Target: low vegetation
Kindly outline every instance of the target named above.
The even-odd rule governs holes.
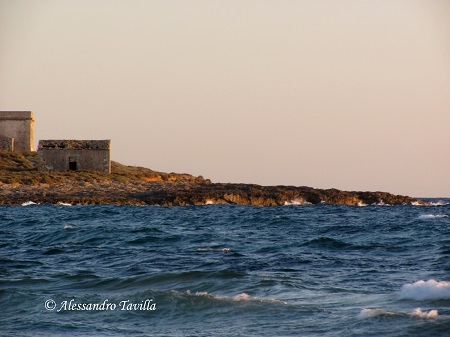
[[[36,152],[23,153],[15,153],[0,151],[0,183],[5,184],[32,185],[47,184],[70,183],[76,182],[81,183],[85,182],[95,184],[105,182],[139,182],[162,181],[180,181],[203,182],[210,182],[201,176],[197,177],[187,174],[167,173],[154,171],[150,169],[141,167],[128,166],[112,161],[111,166],[112,173],[108,174],[99,172],[85,171],[80,171],[54,172],[50,173],[44,172],[38,172],[37,166],[38,158]]]

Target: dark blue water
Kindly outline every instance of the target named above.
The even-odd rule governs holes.
[[[0,336],[353,336],[450,336],[450,267],[450,206],[446,204],[432,207],[414,206],[381,206],[351,207],[320,204],[315,206],[255,207],[215,205],[184,207],[76,206],[68,207],[51,205],[0,207]]]

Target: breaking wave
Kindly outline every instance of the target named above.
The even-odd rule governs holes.
[[[421,280],[411,284],[406,284],[401,287],[400,292],[400,298],[405,299],[420,300],[431,300],[450,299],[450,282],[446,281],[438,281],[431,279],[432,280],[425,281]]]
[[[290,202],[286,201],[285,200],[284,206],[302,205],[311,205],[311,203],[304,200],[305,199],[299,198],[295,198],[297,199],[292,199]]]
[[[438,310],[423,311],[419,308],[417,308],[412,311],[413,312],[407,313],[396,311],[389,311],[381,309],[362,309],[360,313],[358,314],[357,318],[362,319],[370,318],[380,316],[407,316],[415,318],[431,319],[439,317]]]
[[[21,206],[27,206],[34,205],[38,205],[38,204],[32,201],[29,201],[22,203]]]

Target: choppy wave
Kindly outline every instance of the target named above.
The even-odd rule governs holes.
[[[407,299],[419,300],[420,301],[425,300],[429,300],[450,299],[450,282],[446,281],[438,281],[431,279],[432,280],[425,281],[421,280],[411,284],[406,284],[401,287],[400,292],[400,298]]]
[[[325,237],[321,237],[310,240],[304,243],[303,246],[318,248],[329,249],[363,249],[368,248],[370,247],[366,246],[357,245],[340,240],[329,237],[323,236]]]
[[[351,207],[325,204],[319,207],[258,207],[222,205],[178,207],[90,206],[77,207],[46,205],[27,207],[0,206],[0,247],[4,256],[0,261],[0,304],[3,310],[0,316],[1,335],[46,336],[72,336],[75,331],[88,336],[183,335],[217,337],[241,335],[246,336],[299,336],[327,335],[376,337],[389,335],[404,336],[446,336],[450,330],[449,270],[450,234],[449,217],[427,217],[418,221],[420,215],[450,215],[449,206],[417,208],[407,205],[392,207]],[[137,303],[152,298],[158,307],[154,312],[123,312],[118,310],[106,313],[68,312],[62,314],[45,310],[43,305],[50,298],[59,303],[73,298],[80,302],[109,300],[115,303],[125,299]],[[420,275],[411,280],[412,271],[420,271]],[[433,275],[434,281],[421,275]],[[409,280],[398,284],[395,280]]]

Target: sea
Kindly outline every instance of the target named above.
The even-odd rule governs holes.
[[[363,207],[324,204],[259,207],[231,205],[213,205],[174,207],[91,205],[54,205],[0,206],[0,336],[346,336],[450,336],[450,199],[429,199],[433,206],[403,205],[371,205]]]

